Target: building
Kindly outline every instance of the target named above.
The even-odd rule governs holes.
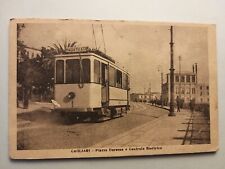
[[[24,49],[25,51],[24,52],[27,58],[29,59],[33,59],[37,57],[40,57],[42,53],[41,54],[41,50],[31,47],[25,46]],[[18,53],[18,61],[21,62],[23,61],[23,58],[20,50]]]
[[[150,96],[151,101],[156,100],[160,100],[161,96],[160,92],[151,92],[151,96],[150,94],[151,98]]]
[[[195,99],[195,102],[198,103],[209,103],[209,85],[205,83],[198,83],[197,70],[197,65],[194,65],[192,73],[191,71],[187,72],[174,72],[174,97],[175,103],[178,95],[181,99],[181,106],[188,106],[190,102],[191,99]],[[167,77],[166,84],[165,82],[162,86],[162,97],[164,105],[169,105],[170,101],[170,74],[168,73],[166,77]]]
[[[209,104],[209,85],[204,83],[199,83],[198,85],[197,83],[196,90],[196,103],[203,104]]]
[[[149,102],[150,100],[150,95],[146,93],[145,94],[143,93],[131,93],[130,96],[130,100],[136,102]]]
[[[155,100],[159,100],[160,98],[160,93],[158,92],[150,92],[152,93],[147,92],[145,93],[131,93],[130,97],[131,101],[138,102],[149,102]]]

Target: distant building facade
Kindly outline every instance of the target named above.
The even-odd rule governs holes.
[[[197,67],[195,68],[193,68],[193,72],[179,72],[181,73],[175,72],[174,75],[174,99],[176,103],[176,99],[178,95],[179,96],[181,100],[181,104],[187,105],[188,106],[190,102],[191,99],[195,99],[195,103],[209,103],[209,85],[205,83],[198,83],[197,71]],[[163,84],[162,89],[162,97],[164,105],[169,105],[170,101],[170,75],[168,72],[167,76],[167,80],[166,83]]]
[[[196,102],[200,104],[203,104],[208,103],[209,105],[209,85],[204,83],[199,83],[198,85],[197,83],[196,90]]]
[[[130,97],[131,101],[138,102],[149,102],[153,100],[159,100],[160,98],[160,93],[158,92],[153,92],[149,93],[151,92],[148,92],[144,93],[131,93]]]
[[[28,59],[33,59],[39,57],[41,57],[42,52],[41,51],[41,50],[31,47],[25,46],[24,48],[25,52],[25,56],[26,55]],[[21,62],[23,61],[23,57],[22,56],[21,51],[19,51],[18,56],[18,61]]]
[[[138,102],[149,102],[150,100],[150,95],[146,93],[145,94],[143,93],[131,93],[130,96],[131,101]]]

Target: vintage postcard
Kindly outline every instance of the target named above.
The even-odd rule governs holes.
[[[217,75],[216,70],[216,25],[204,24],[165,23],[147,22],[86,20],[61,19],[57,20],[45,19],[11,19],[10,23],[9,76],[9,150],[11,159],[79,158],[101,157],[134,156],[210,152],[218,151]]]

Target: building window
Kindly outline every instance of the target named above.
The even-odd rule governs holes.
[[[186,78],[186,82],[190,82],[190,75],[187,75]]]
[[[100,83],[100,62],[98,60],[94,60],[94,82],[96,83]]]
[[[200,86],[200,90],[202,90],[202,86]]]
[[[190,89],[188,87],[187,90],[186,94],[190,94]]]
[[[200,92],[200,96],[202,96],[202,92]]]
[[[181,76],[181,82],[185,82],[185,76]]]
[[[60,84],[63,83],[64,83],[64,61],[62,60],[57,60],[56,63],[56,83]]]
[[[195,88],[192,88],[192,94],[195,94]]]
[[[176,82],[179,82],[179,77],[178,74],[175,78]]]
[[[206,89],[209,90],[209,86],[206,86]]]
[[[195,75],[192,75],[192,82],[195,82]]]
[[[176,87],[176,94],[180,93],[179,92],[179,87]]]
[[[185,88],[182,88],[181,90],[181,94],[185,94]]]

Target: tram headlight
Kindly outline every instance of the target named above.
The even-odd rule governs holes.
[[[74,99],[75,97],[75,93],[73,92],[69,92],[68,95],[69,100],[70,99]]]
[[[74,92],[69,92],[64,98],[64,102],[68,102],[74,99],[76,95],[75,94]]]

